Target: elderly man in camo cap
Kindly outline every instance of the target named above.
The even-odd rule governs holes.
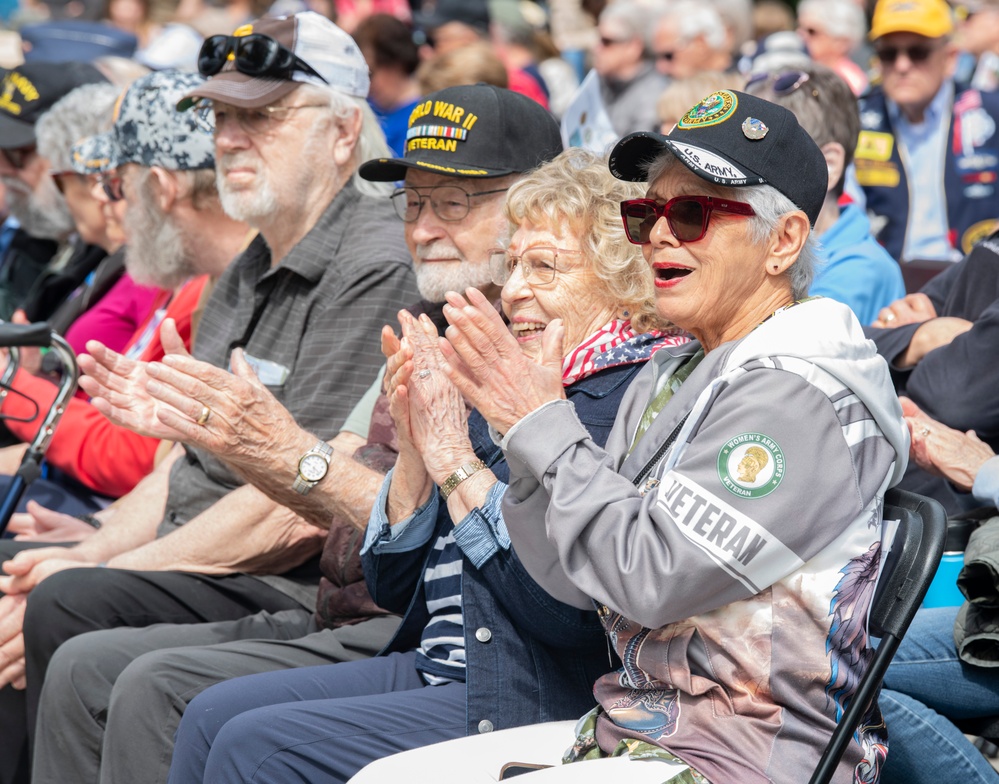
[[[141,282],[175,289],[193,275],[208,274],[217,278],[242,246],[248,230],[245,224],[226,215],[219,202],[215,179],[214,142],[194,114],[177,112],[175,104],[183,95],[205,82],[201,75],[168,70],[150,73],[134,82],[116,103],[111,131],[82,141],[73,148],[73,168],[81,174],[99,174],[106,209],[118,210],[127,235],[126,265],[132,276]]]

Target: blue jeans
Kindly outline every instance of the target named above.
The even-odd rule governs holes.
[[[365,765],[384,756],[466,735],[466,691],[463,682],[427,687],[414,666],[414,651],[351,662],[250,675],[231,679],[208,688],[190,702],[177,731],[174,754],[168,780],[170,784],[246,784],[284,784],[293,780],[342,784]]]
[[[889,751],[880,784],[940,784],[940,770],[947,770],[946,780],[968,784],[996,784],[999,776],[984,757],[949,720],[999,715],[999,669],[978,668],[959,661],[953,637],[953,627],[958,607],[922,609],[916,615],[887,672],[879,702],[888,727]]]

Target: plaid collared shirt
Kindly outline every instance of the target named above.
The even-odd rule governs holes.
[[[351,409],[368,388],[384,361],[380,349],[380,329],[385,323],[396,324],[397,311],[419,300],[402,226],[388,200],[361,196],[351,182],[340,192],[310,232],[272,269],[268,244],[259,235],[220,278],[202,316],[194,348],[195,357],[228,369],[232,350],[241,346],[248,356],[267,365],[259,375],[302,427],[327,440],[336,434]],[[172,467],[166,513],[157,533],[161,537],[192,518],[243,483],[220,461],[201,449],[186,447],[186,456]],[[266,580],[313,608],[318,571],[306,592],[305,587],[277,577]]]

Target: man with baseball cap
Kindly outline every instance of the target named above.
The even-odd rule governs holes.
[[[209,38],[202,51],[201,71],[208,79],[187,92],[187,98],[209,98],[201,119],[214,122],[216,179],[221,205],[230,218],[248,223],[260,233],[219,279],[201,317],[193,355],[217,367],[227,367],[237,347],[259,379],[302,426],[317,434],[302,452],[328,460],[322,439],[331,438],[380,369],[379,330],[417,296],[402,231],[386,198],[372,198],[370,186],[354,177],[359,160],[388,151],[376,122],[366,107],[367,64],[349,36],[319,14],[306,12],[243,26],[234,36]],[[75,547],[23,551],[4,565],[8,575],[0,588],[31,596],[23,627],[30,727],[51,654],[64,642],[88,631],[171,622],[179,625],[154,647],[220,639],[204,633],[200,624],[285,612],[308,619],[315,603],[321,531],[306,526],[251,487],[218,458],[203,449],[177,446],[137,488],[99,515],[103,526]],[[167,434],[155,417],[137,415],[147,397],[145,364],[114,355],[125,380],[116,390],[114,420],[155,438]],[[105,667],[125,666],[112,643],[106,656],[83,644],[78,662],[95,657]],[[166,202],[180,195],[160,180],[146,182],[154,198]],[[87,764],[96,778],[96,749],[87,745],[88,758],[68,754],[69,767]],[[194,418],[200,426],[221,415],[200,404]],[[297,474],[288,480],[297,492],[307,492],[313,481]]]
[[[50,262],[64,264],[75,249],[67,243],[74,228],[72,217],[64,200],[50,174],[48,161],[37,153],[34,128],[37,121],[51,106],[75,88],[84,84],[107,81],[95,68],[86,63],[60,63],[39,62],[25,64],[5,72],[0,83],[0,180],[4,184],[10,212],[21,225],[0,263],[0,318],[9,319],[14,310],[20,307],[35,281]],[[99,261],[99,257],[91,261],[91,269]]]
[[[958,54],[951,40],[954,28],[951,9],[944,0],[879,0],[874,11],[870,35],[881,69],[882,83],[861,100],[861,129],[855,156],[856,178],[862,192],[857,197],[872,215],[878,241],[901,263],[914,260],[956,261],[997,227],[995,199],[999,169],[999,137],[996,133],[996,119],[999,115],[999,94],[972,89],[957,93],[953,80]]]
[[[203,644],[192,638],[193,627],[155,652],[150,640],[174,637],[173,627],[105,631],[68,641],[54,656],[42,698],[36,762],[68,742],[87,763],[102,748],[101,781],[165,781],[175,731],[188,702],[207,686],[236,676],[356,660],[373,655],[393,637],[399,619],[372,616],[372,602],[362,587],[345,585],[344,575],[360,575],[358,530],[365,528],[385,471],[394,459],[394,428],[384,397],[375,407],[366,446],[352,457],[358,438],[346,432],[331,441],[328,471],[304,496],[293,490],[299,456],[318,438],[278,410],[278,402],[259,393],[259,385],[235,362],[232,376],[204,363],[190,362],[184,372],[225,391],[231,406],[244,412],[244,419],[271,423],[265,444],[259,431],[208,420],[203,427],[178,428],[172,437],[215,451],[271,497],[319,527],[331,528],[322,557],[324,575],[313,620],[291,613],[203,625]],[[449,88],[428,96],[411,115],[406,154],[401,158],[377,157],[361,165],[360,175],[373,181],[406,181],[392,198],[410,249],[425,310],[436,318],[446,290],[476,287],[493,297],[499,293],[489,277],[489,252],[504,240],[508,226],[502,209],[506,190],[525,172],[556,156],[563,149],[558,125],[544,109],[523,96],[487,84]],[[95,725],[90,716],[108,706],[106,728]],[[413,744],[424,736],[413,727],[407,736]],[[109,668],[100,662],[109,657],[124,662]],[[490,689],[485,699],[503,699]]]

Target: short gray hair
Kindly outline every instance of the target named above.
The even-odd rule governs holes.
[[[96,83],[77,87],[54,104],[38,121],[36,128],[37,147],[40,155],[48,160],[53,171],[72,171],[71,147],[85,137],[93,136],[108,130],[111,125],[113,106],[122,88],[106,83]]]
[[[655,27],[655,19],[650,19],[650,6],[637,0],[616,0],[618,1],[607,5],[600,14],[598,22],[606,22],[619,27],[632,39],[637,38],[641,40],[646,51],[650,48],[652,31]],[[658,18],[661,11],[653,7],[651,13]]]
[[[361,112],[361,128],[359,137],[354,149],[352,158],[353,182],[360,193],[377,198],[391,195],[392,183],[371,182],[362,178],[356,172],[361,163],[378,158],[390,158],[395,157],[389,148],[379,122],[365,99],[349,96],[335,89],[309,84],[302,84],[298,89],[329,101],[332,116],[336,122],[343,122],[356,112]]]
[[[768,240],[777,226],[781,217],[791,212],[801,211],[793,202],[770,185],[756,185],[740,187],[726,187],[712,186],[725,198],[748,203],[754,210],[755,216],[748,218],[751,242],[761,244]],[[818,259],[817,242],[811,230],[796,261],[792,264],[787,273],[792,295],[795,300],[807,296],[814,277]],[[649,184],[653,183],[677,166],[690,171],[667,149],[649,163],[647,178]]]
[[[799,19],[804,14],[812,14],[821,20],[823,31],[830,36],[845,38],[855,47],[863,41],[868,31],[867,21],[863,11],[854,0],[803,0],[799,3],[798,10]]]
[[[724,51],[728,45],[724,22],[715,7],[704,4],[703,0],[680,0],[670,7],[666,14],[659,19],[657,26],[668,24],[675,28],[679,40],[685,44],[703,36],[705,43],[714,51]]]

